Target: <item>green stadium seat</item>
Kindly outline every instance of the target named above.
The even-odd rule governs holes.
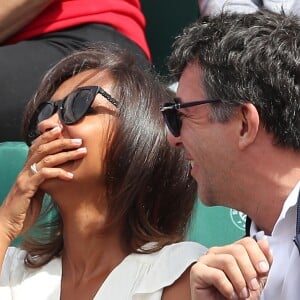
[[[246,215],[236,210],[224,207],[219,206],[211,207],[207,207],[202,204],[198,199],[194,210],[192,219],[187,236],[187,239],[199,242],[207,247],[215,246],[219,246],[231,243],[245,236],[245,227]]]
[[[28,148],[26,144],[21,142],[5,142],[0,144],[0,204],[4,200],[16,178],[19,172],[23,166],[26,159],[27,155]],[[14,245],[18,245],[21,239],[16,239],[13,243]]]
[[[4,142],[0,144],[0,200],[3,201],[15,179],[24,164],[27,154],[28,148],[26,144],[21,142]]]

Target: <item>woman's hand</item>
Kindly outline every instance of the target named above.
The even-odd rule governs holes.
[[[272,261],[272,257],[267,240],[261,240],[257,242],[253,239],[248,237],[238,241],[233,244],[221,247],[213,247],[208,250],[207,254],[200,257],[197,263],[193,265],[190,275],[192,299],[195,300],[238,299],[259,299],[262,290],[265,284],[267,276]]]
[[[26,232],[33,224],[37,219],[40,213],[44,192],[40,187],[46,180],[51,179],[72,180],[73,174],[57,166],[66,162],[82,158],[86,153],[86,148],[80,148],[82,143],[81,139],[69,139],[61,137],[61,127],[57,126],[51,130],[44,133],[35,140],[30,148],[26,162],[22,170],[19,174],[9,193],[0,208],[0,223],[1,231],[0,238],[9,243],[22,233]],[[36,171],[32,169],[31,165],[35,165]]]

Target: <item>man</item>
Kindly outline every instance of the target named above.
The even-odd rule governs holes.
[[[261,299],[299,299],[300,291],[300,250],[298,246],[300,242],[300,207],[297,212],[300,172],[300,23],[296,17],[281,15],[264,10],[250,14],[225,14],[204,18],[189,26],[177,40],[170,58],[170,69],[179,81],[176,104],[165,104],[161,109],[170,131],[168,140],[172,145],[185,148],[186,157],[191,163],[191,173],[198,183],[198,194],[203,203],[209,206],[220,205],[234,208],[247,214],[252,221],[250,227],[250,236],[267,235],[273,255],[273,263]],[[192,284],[195,296],[197,292],[197,263],[191,272]],[[298,213],[299,224],[296,222]]]

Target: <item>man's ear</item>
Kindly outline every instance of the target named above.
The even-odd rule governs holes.
[[[259,126],[259,116],[258,112],[256,108],[253,104],[249,103],[247,103],[240,106],[240,123],[241,129],[240,127],[239,143],[239,147],[242,151],[243,150],[254,142],[256,138],[258,132]]]

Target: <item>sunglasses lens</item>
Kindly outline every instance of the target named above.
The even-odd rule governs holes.
[[[54,112],[55,108],[53,104],[53,103],[46,102],[45,104],[44,102],[38,110],[37,114],[36,125],[37,125],[44,120],[45,120],[52,116],[53,112]]]
[[[84,117],[94,99],[96,95],[97,90],[95,89],[84,89],[84,88],[76,91],[67,96],[68,97],[64,100],[62,110],[58,111],[64,123],[68,125],[73,124],[77,122],[82,118]]]
[[[176,137],[177,137],[180,135],[181,123],[180,117],[178,112],[175,108],[173,109],[168,109],[164,111],[163,112],[163,116],[168,128],[172,134]],[[166,104],[167,107],[170,104]]]
[[[37,125],[44,120],[47,119],[53,115],[55,108],[53,104],[49,102],[45,102],[40,105],[35,113],[35,114],[32,119],[29,126],[29,133],[28,138],[31,143],[36,137],[37,137],[40,135]]]

